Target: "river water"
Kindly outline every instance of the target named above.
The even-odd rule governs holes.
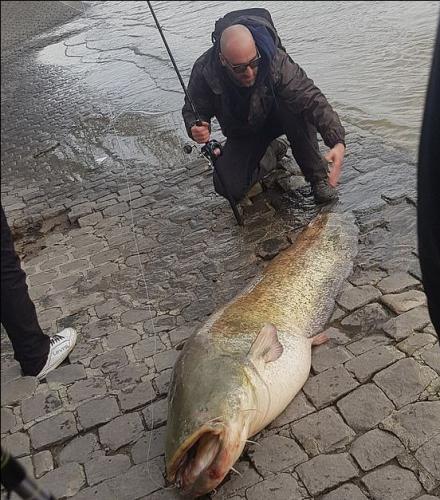
[[[188,1],[165,2],[152,2],[185,81],[187,81],[195,58],[210,46],[210,37],[215,20],[231,10],[252,7],[268,7],[285,46],[292,57],[319,86],[347,125],[352,124],[369,131],[416,156],[425,94],[440,6],[435,2],[269,2]],[[151,112],[166,112],[180,109],[183,97],[181,89],[146,3],[147,2],[87,2],[89,7],[80,18],[59,29],[73,33],[61,42],[50,45],[39,54],[40,62],[68,66],[72,71],[81,72],[92,90],[106,93],[114,105],[122,106],[119,111],[130,109]]]

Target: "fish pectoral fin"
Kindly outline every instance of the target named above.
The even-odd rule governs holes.
[[[249,358],[255,360],[262,359],[267,363],[277,360],[283,354],[283,347],[278,338],[276,327],[274,325],[267,323],[260,331],[257,337],[250,348],[248,355]]]

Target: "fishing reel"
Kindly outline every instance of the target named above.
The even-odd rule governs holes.
[[[222,154],[223,148],[220,142],[216,140],[211,140],[205,144],[201,149],[201,154],[206,158],[213,164],[217,158]],[[195,146],[188,144],[184,145],[184,152],[188,154],[192,152]]]

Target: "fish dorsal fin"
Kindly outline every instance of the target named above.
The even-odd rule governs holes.
[[[248,357],[253,360],[257,360],[261,359],[268,363],[276,360],[283,354],[283,347],[278,338],[276,327],[268,322],[260,331],[257,337],[253,343],[249,351]]]

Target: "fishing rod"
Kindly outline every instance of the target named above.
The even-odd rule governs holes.
[[[215,166],[215,161],[218,155],[214,152],[218,150],[221,155],[222,149],[222,145],[217,140],[210,140],[202,147],[201,152],[204,157],[209,161],[216,175],[222,190],[225,194],[228,201],[231,207],[238,224],[242,227],[243,221],[236,204],[228,192],[223,181],[222,176],[219,171]],[[162,39],[182,88],[196,119],[195,125],[202,126],[202,120],[187,89],[176,63],[161,27],[151,4],[150,0],[146,0],[154,20]],[[192,149],[191,147],[185,147],[183,151],[190,153]]]
[[[39,488],[37,484],[27,476],[26,472],[22,465],[5,450],[1,447],[1,482],[10,496],[10,492],[14,492],[24,500],[55,500],[55,497]]]

